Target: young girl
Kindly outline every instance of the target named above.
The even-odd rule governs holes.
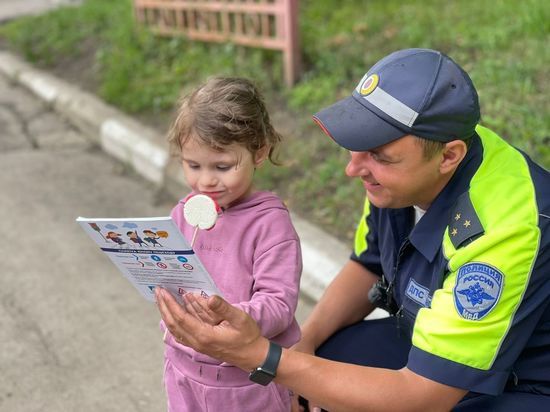
[[[268,159],[274,163],[273,153],[282,138],[272,126],[261,95],[249,80],[238,78],[215,78],[208,81],[182,100],[177,117],[170,131],[169,140],[181,154],[184,176],[193,194],[204,194],[214,199],[223,210],[212,230],[199,230],[194,246],[194,250],[226,299],[249,314],[259,323],[263,335],[288,348],[300,339],[300,330],[294,316],[298,300],[299,282],[302,266],[299,239],[291,222],[288,210],[277,196],[270,192],[254,190],[253,183],[254,171]],[[274,412],[291,410],[289,390],[273,382],[265,387],[251,382],[247,372],[194,351],[182,345],[168,332],[165,339],[165,381],[169,411],[255,411]],[[191,240],[194,230],[183,218],[184,199],[176,205],[171,214],[174,220],[187,239]]]

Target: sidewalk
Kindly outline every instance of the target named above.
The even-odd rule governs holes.
[[[76,5],[82,2],[82,0],[16,0],[18,1],[10,0],[0,0],[0,23],[9,20],[23,16],[30,15],[37,15],[60,6],[69,5]]]
[[[0,51],[0,72],[12,82],[23,86],[51,107],[84,133],[104,151],[130,167],[138,174],[164,190],[172,197],[178,198],[189,189],[185,185],[180,166],[176,160],[170,158],[164,138],[155,131],[116,109],[106,104],[95,96],[31,66],[9,52]],[[302,277],[302,292],[305,296],[305,301],[315,302],[319,299],[325,289],[349,256],[349,247],[298,216],[293,215],[293,220],[302,242],[304,269]]]
[[[78,215],[122,216],[126,215],[163,216],[169,211],[172,203],[162,202],[152,184],[129,172],[118,162],[99,150],[87,137],[25,89],[9,81],[0,73],[0,162],[3,171],[0,175],[0,214],[5,235],[0,253],[2,283],[0,297],[0,411],[21,412],[66,411],[93,412],[154,412],[167,410],[162,381],[163,349],[162,334],[159,329],[159,314],[154,304],[146,302],[74,221]]]

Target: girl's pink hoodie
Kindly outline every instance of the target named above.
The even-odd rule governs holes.
[[[300,330],[294,315],[297,305],[302,264],[299,238],[291,222],[288,210],[277,196],[272,193],[259,191],[252,194],[239,203],[223,211],[212,230],[199,230],[195,241],[194,250],[227,301],[242,309],[258,322],[263,336],[273,340],[286,348],[300,340]],[[194,230],[183,218],[183,199],[172,210],[171,216],[186,238],[191,241]],[[195,360],[210,363],[220,363],[216,360],[198,353],[177,343],[171,336],[166,343],[186,352]]]

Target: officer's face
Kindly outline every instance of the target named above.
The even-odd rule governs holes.
[[[430,159],[424,157],[423,148],[416,137],[409,134],[395,141],[367,152],[350,152],[351,158],[346,168],[346,175],[353,177],[359,177],[362,181],[371,204],[381,208],[401,208],[416,205],[426,210],[448,181],[449,177],[441,174],[440,165],[442,158],[442,154],[437,154]]]

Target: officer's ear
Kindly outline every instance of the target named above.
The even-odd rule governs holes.
[[[461,140],[452,140],[454,141],[447,142],[442,152],[442,156],[440,164],[440,173],[445,174],[454,172],[460,163],[464,158],[467,152],[467,146],[465,142]]]

